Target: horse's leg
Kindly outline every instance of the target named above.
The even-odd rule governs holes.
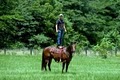
[[[48,60],[46,60],[44,66],[45,70],[47,71],[46,65],[47,67]]]
[[[44,70],[45,66],[45,61],[42,65],[41,71],[42,70]]]
[[[62,73],[63,73],[65,65],[65,62],[63,62],[62,67]]]
[[[48,65],[49,71],[51,71],[51,67],[49,66],[51,66],[52,58],[50,58],[49,61]]]
[[[46,65],[48,64],[46,62],[45,64],[45,71],[47,71]]]
[[[42,70],[44,70],[44,66],[45,62],[42,62],[41,69]]]
[[[68,67],[70,62],[66,62],[66,71],[67,73]]]

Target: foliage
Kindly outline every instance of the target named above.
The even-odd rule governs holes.
[[[97,51],[98,51],[98,52],[103,58],[107,58],[108,51],[111,50],[114,45],[113,42],[112,44],[108,38],[103,38],[100,43],[101,44],[96,44],[98,45],[94,46],[94,50]]]
[[[0,48],[9,48],[13,46],[11,45],[17,45],[17,43],[25,44],[24,45],[24,47],[33,47],[38,46],[44,47],[50,45],[56,44],[56,38],[57,36],[55,30],[55,25],[59,14],[62,13],[64,14],[64,19],[67,30],[64,37],[64,45],[68,45],[70,42],[75,41],[77,42],[79,47],[86,47],[86,45],[93,46],[100,46],[101,48],[106,46],[106,44],[110,44],[107,46],[118,47],[120,46],[120,26],[119,28],[120,22],[120,1],[118,0],[109,0],[111,1],[103,0],[104,1],[98,0],[0,0],[1,5],[0,6]],[[104,39],[108,39],[106,40],[104,42]]]
[[[42,46],[40,47],[48,46],[47,42],[48,44],[49,40],[52,44],[52,40],[44,35],[45,34],[39,34],[41,35],[37,34],[39,35],[35,35],[30,38],[29,41],[30,42],[29,46],[38,46],[39,47],[41,43]]]

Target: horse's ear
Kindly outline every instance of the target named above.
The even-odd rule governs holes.
[[[77,44],[77,42],[74,42],[74,44]]]

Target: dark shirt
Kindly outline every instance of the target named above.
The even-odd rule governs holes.
[[[62,19],[58,19],[56,22],[57,26],[58,26],[58,30],[64,30],[64,21]]]

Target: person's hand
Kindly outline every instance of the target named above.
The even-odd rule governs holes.
[[[66,29],[65,32],[67,32]]]
[[[58,30],[55,31],[58,32]]]

